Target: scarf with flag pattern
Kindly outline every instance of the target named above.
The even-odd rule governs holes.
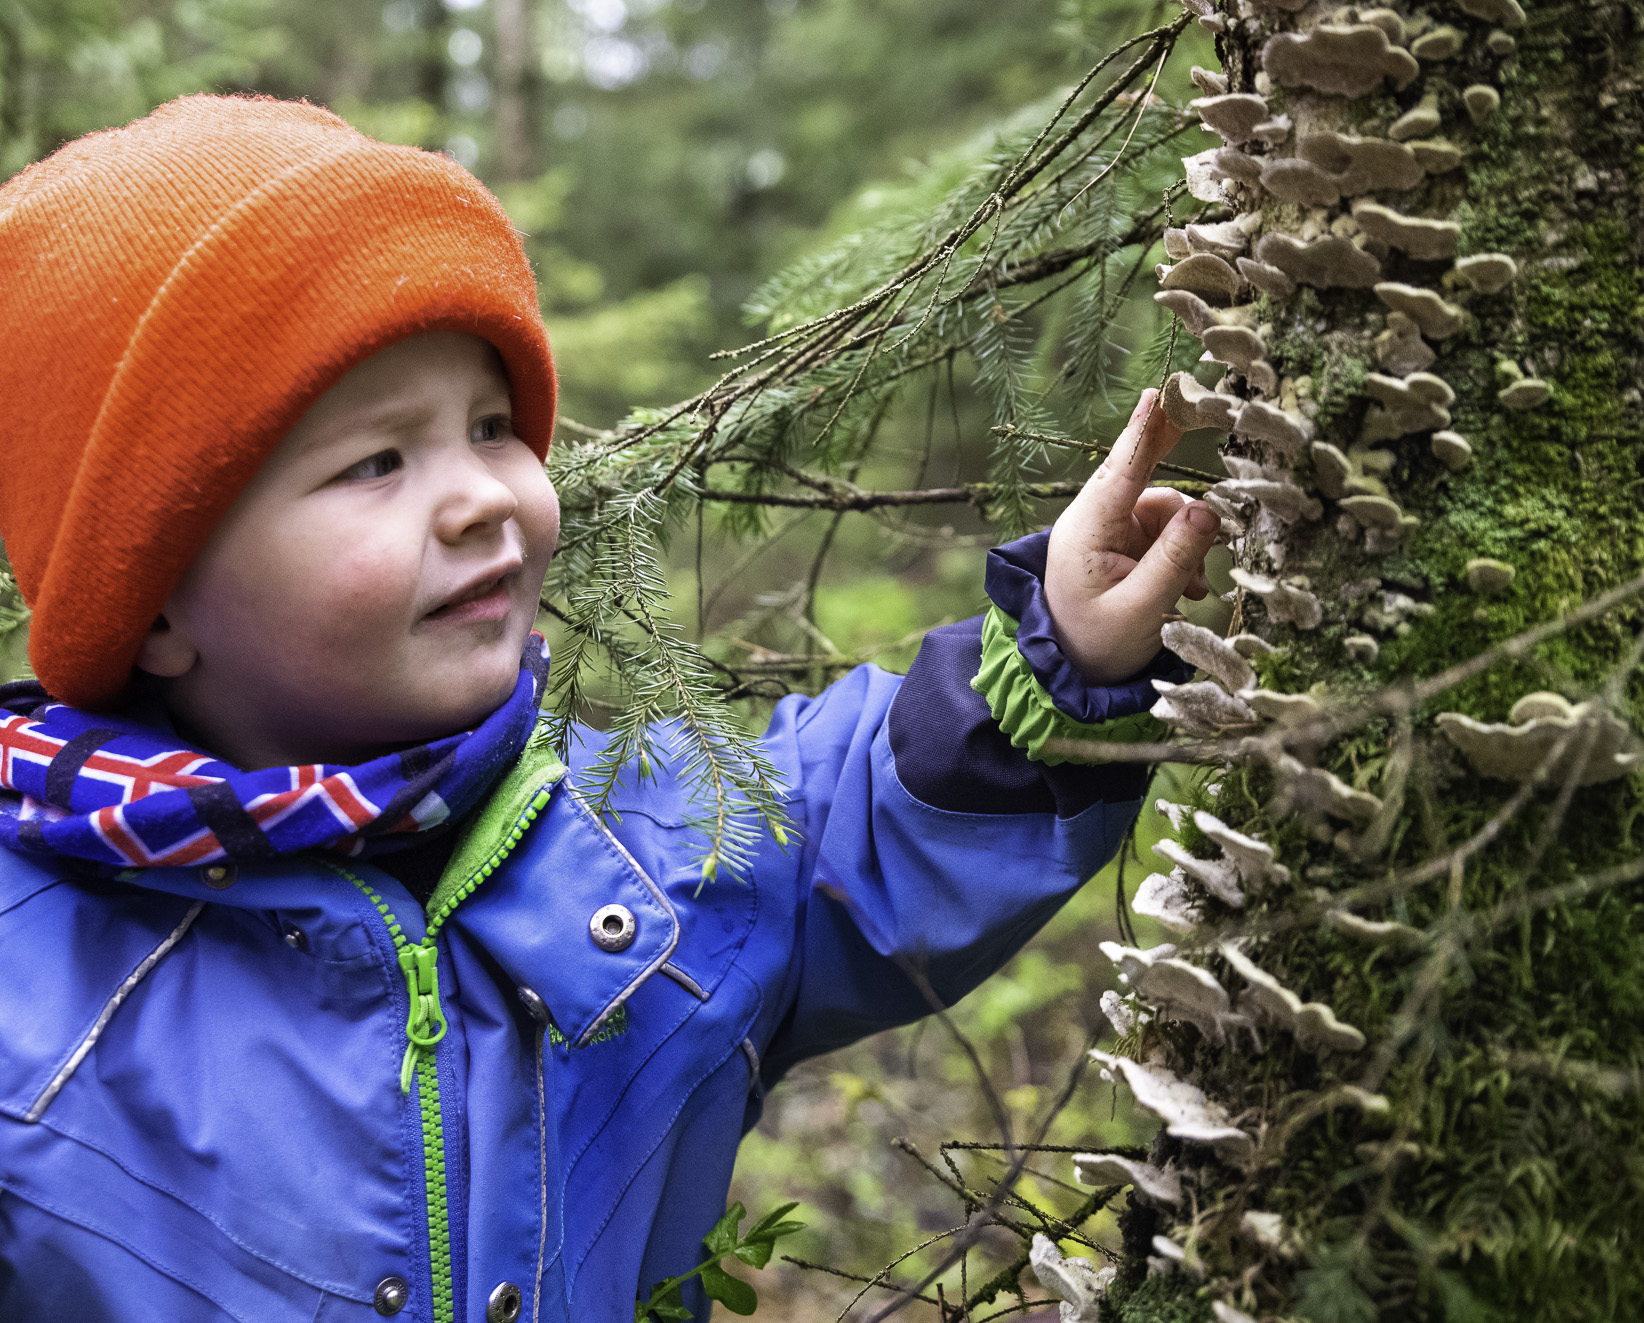
[[[318,764],[241,771],[150,726],[109,714],[87,713],[53,701],[34,681],[0,686],[0,844],[17,851],[68,856],[117,867],[169,867],[258,860],[318,847],[354,857],[410,845],[463,816],[515,761],[535,728],[548,672],[548,651],[542,636],[532,633],[524,647],[519,679],[510,698],[478,727],[353,766]]]

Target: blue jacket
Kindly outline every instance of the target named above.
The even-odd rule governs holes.
[[[300,855],[236,869],[151,869],[119,875],[0,852],[0,1321],[99,1323],[363,1323],[388,1311],[418,1323],[508,1319],[511,1283],[525,1320],[630,1323],[637,1289],[700,1262],[700,1239],[722,1210],[739,1137],[757,1119],[764,1090],[797,1061],[928,1011],[912,966],[950,1003],[1003,963],[1115,849],[1135,813],[1141,775],[1129,766],[1047,767],[1013,749],[968,683],[978,668],[979,625],[969,621],[929,636],[907,681],[864,666],[816,697],[783,700],[766,737],[803,834],[784,851],[766,839],[747,882],[700,883],[683,786],[668,780],[619,789],[608,825],[587,810],[577,780],[594,750],[580,748],[567,777],[529,752],[497,793],[501,824],[449,904],[437,892],[429,913],[383,870]],[[415,999],[434,999],[446,1028],[400,1087]],[[1143,681],[1104,692],[1111,716],[1134,710],[1149,697]],[[437,929],[428,968],[414,958],[431,925]]]

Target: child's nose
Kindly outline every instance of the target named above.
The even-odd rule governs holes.
[[[462,466],[440,503],[436,516],[436,533],[444,541],[456,541],[472,533],[499,527],[514,515],[518,505],[518,499],[512,488],[476,459]]]

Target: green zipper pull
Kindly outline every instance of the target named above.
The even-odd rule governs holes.
[[[437,968],[437,949],[430,945],[408,945],[398,951],[398,961],[406,980],[409,1006],[406,1028],[407,1046],[402,1062],[400,1082],[402,1094],[408,1094],[419,1051],[431,1048],[444,1037],[448,1027],[441,1008]]]

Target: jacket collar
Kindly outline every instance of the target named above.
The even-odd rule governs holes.
[[[679,941],[679,917],[664,891],[642,868],[568,782],[560,782],[547,809],[516,847],[497,883],[481,887],[451,915],[450,926],[474,936],[519,987],[535,992],[546,1004],[556,1026],[573,1047],[585,1044],[642,983],[669,961]],[[631,941],[617,949],[608,937],[603,946],[594,935],[595,917],[613,912],[620,921],[623,910],[633,921]]]

